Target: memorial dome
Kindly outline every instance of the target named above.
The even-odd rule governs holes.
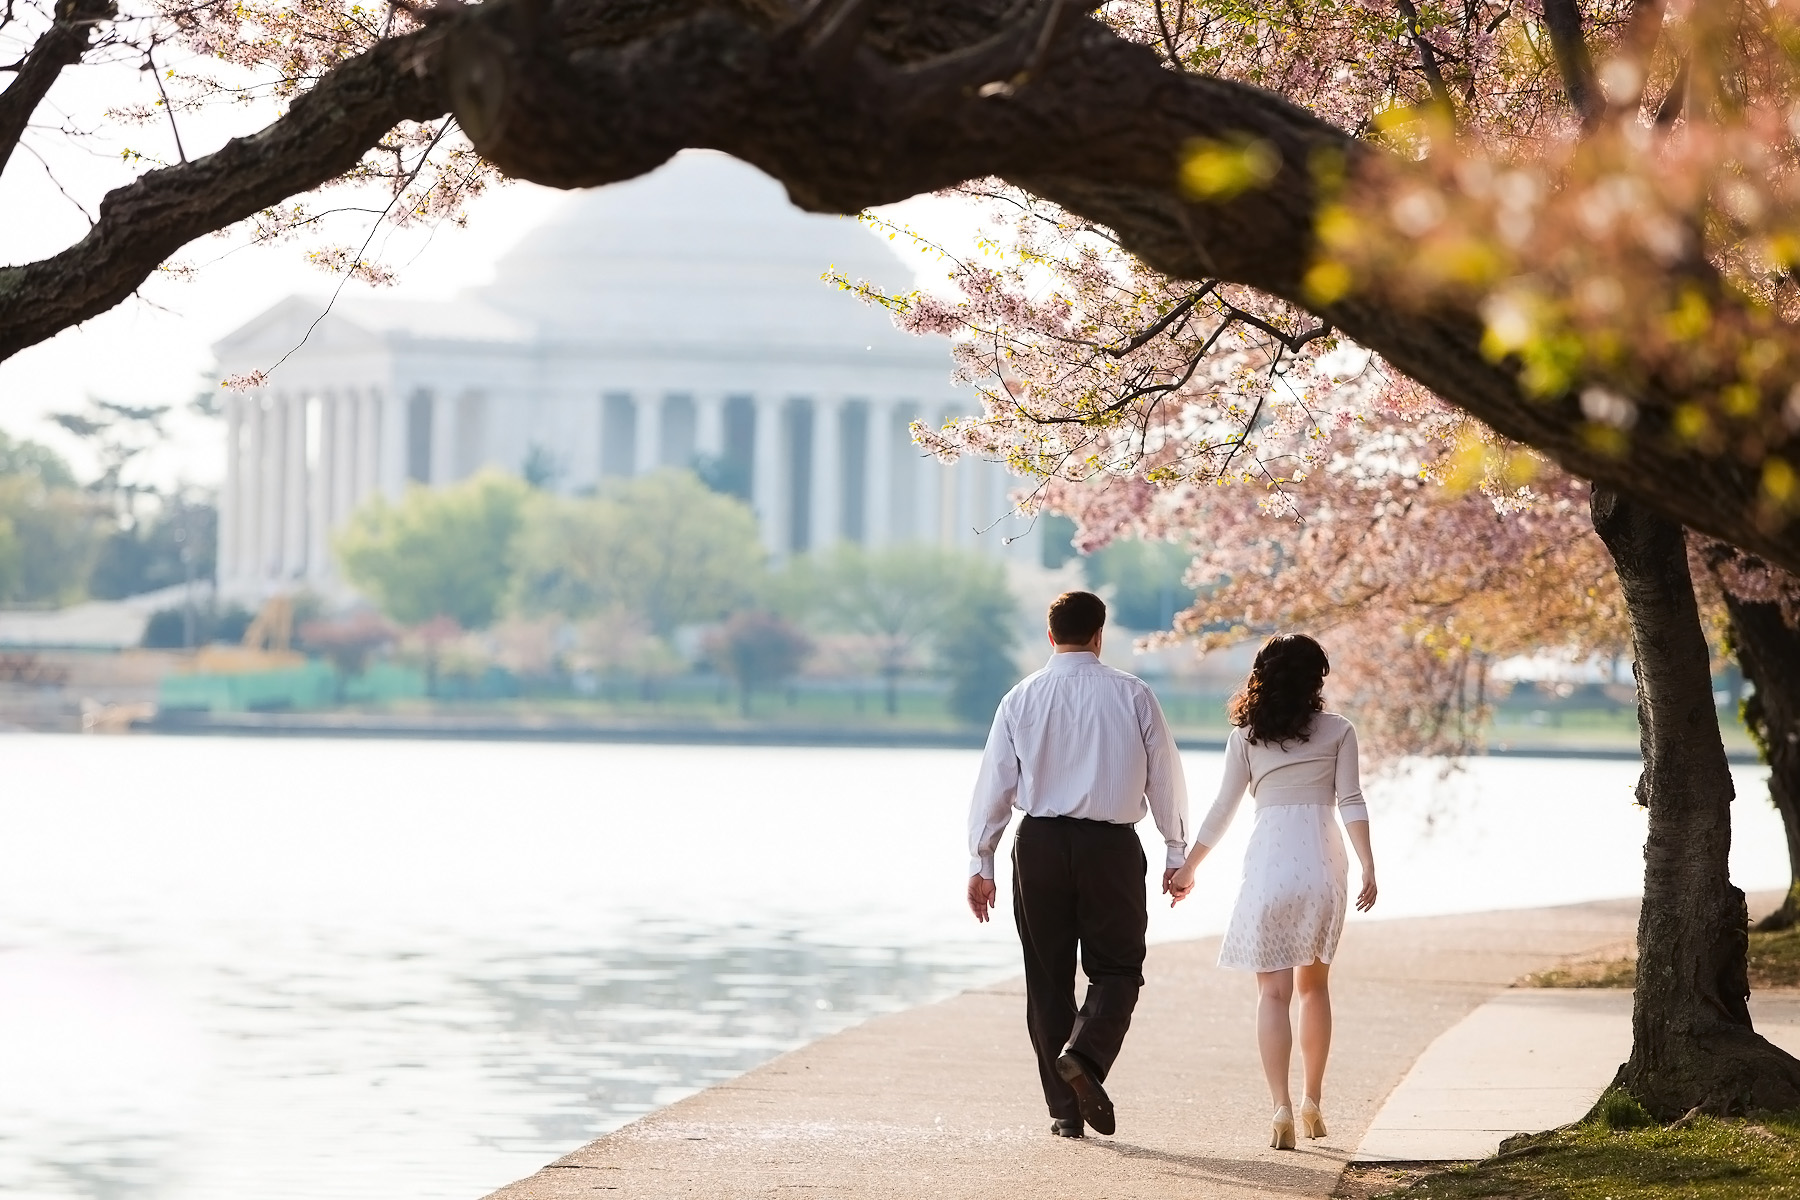
[[[943,343],[897,331],[885,311],[860,304],[819,278],[828,268],[904,291],[912,286],[912,274],[885,241],[852,218],[805,213],[791,204],[780,184],[749,165],[717,152],[687,151],[646,176],[574,195],[498,262],[494,282],[475,293],[481,303],[535,325],[542,340],[693,351],[710,355],[734,351],[838,353],[945,363]]]

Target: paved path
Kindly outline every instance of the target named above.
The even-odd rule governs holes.
[[[812,1044],[635,1122],[494,1195],[501,1200],[548,1200],[618,1193],[638,1199],[772,1197],[1009,1200],[1077,1195],[1103,1200],[1328,1195],[1384,1100],[1430,1044],[1521,975],[1631,937],[1635,924],[1635,900],[1506,913],[1351,923],[1333,972],[1337,1034],[1326,1102],[1332,1137],[1287,1153],[1265,1149],[1268,1110],[1252,1037],[1253,987],[1244,975],[1215,968],[1216,939],[1153,946],[1136,1023],[1108,1085],[1119,1111],[1119,1136],[1071,1141],[1051,1137],[1024,1033],[1022,985],[1015,981],[875,1020]]]
[[[1434,1040],[1381,1107],[1353,1156],[1356,1162],[1469,1160],[1495,1153],[1503,1139],[1516,1133],[1552,1128],[1580,1119],[1600,1096],[1631,1049],[1631,992],[1620,989],[1521,989],[1498,994]],[[1787,992],[1752,997],[1752,1015],[1758,1032],[1791,1053],[1800,1054],[1800,995]]]

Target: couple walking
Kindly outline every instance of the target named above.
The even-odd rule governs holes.
[[[1347,857],[1336,824],[1341,818],[1362,867],[1357,909],[1367,911],[1377,899],[1367,811],[1361,796],[1355,730],[1345,718],[1322,710],[1322,687],[1330,666],[1322,647],[1306,635],[1275,636],[1260,649],[1245,687],[1230,701],[1231,732],[1219,795],[1188,847],[1187,796],[1181,764],[1157,700],[1142,680],[1099,663],[1106,608],[1091,592],[1069,592],[1053,601],[1047,618],[1053,653],[1046,667],[1023,680],[999,703],[971,806],[969,906],[982,922],[996,903],[993,855],[1015,807],[1024,813],[1013,845],[1013,908],[1024,955],[1028,1028],[1055,1134],[1114,1133],[1116,1117],[1103,1083],[1121,1048],[1144,978],[1148,864],[1134,825],[1149,811],[1168,848],[1161,889],[1176,904],[1191,892],[1199,863],[1222,838],[1247,789],[1257,806],[1241,885],[1221,947],[1219,966],[1256,972],[1259,994],[1257,1039],[1275,1110],[1270,1145],[1293,1149],[1295,1120],[1289,1081],[1293,1036],[1289,1007],[1298,991],[1304,1087],[1298,1118],[1307,1137],[1326,1135],[1320,1104],[1331,1032],[1328,974],[1348,906]],[[1077,1009],[1074,986],[1078,949],[1089,990]]]

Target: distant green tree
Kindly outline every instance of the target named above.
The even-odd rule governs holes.
[[[1192,552],[1174,543],[1155,540],[1118,539],[1084,560],[1084,573],[1090,587],[1099,589],[1110,585],[1109,618],[1120,625],[1134,630],[1158,630],[1170,628],[1175,615],[1192,605],[1196,593],[1184,583],[1184,574],[1192,562]]]
[[[521,471],[522,478],[532,488],[545,491],[552,490],[564,474],[562,462],[551,448],[540,443],[534,442],[529,445]]]
[[[115,599],[170,587],[191,579],[209,580],[214,576],[217,533],[217,509],[209,502],[196,498],[164,497],[162,510],[153,517],[114,530],[103,542],[89,581],[89,592],[99,599]]]
[[[991,721],[1000,699],[1020,677],[1015,658],[1018,632],[1018,604],[1007,586],[1004,569],[997,563],[983,563],[971,568],[967,579],[943,618],[936,637],[937,657],[951,681],[949,709],[959,721],[983,726]]]
[[[0,604],[57,604],[79,599],[107,522],[104,512],[80,488],[68,463],[50,447],[0,432]]]
[[[531,491],[521,480],[486,471],[463,483],[439,489],[413,487],[398,504],[378,496],[356,512],[337,540],[336,549],[347,580],[371,597],[387,617],[403,625],[418,625],[444,616],[463,629],[482,629],[492,622],[511,585],[513,545],[524,519]]]
[[[28,439],[16,439],[0,430],[0,477],[32,477],[48,489],[73,489],[78,486],[74,473],[66,460],[52,448]]]
[[[971,580],[994,567],[971,553],[914,544],[868,550],[850,543],[792,562],[780,588],[788,610],[816,619],[823,628],[865,636],[875,644],[878,668],[884,680],[886,712],[898,713],[898,680],[918,650],[936,640]]]
[[[38,474],[0,475],[0,604],[64,604],[80,599],[97,552],[102,532],[110,519],[88,494],[65,487],[47,487]]]
[[[761,611],[743,611],[734,615],[713,633],[707,644],[708,655],[717,669],[737,684],[741,716],[751,715],[751,699],[756,690],[776,687],[796,673],[812,650],[812,642],[779,615]]]
[[[159,494],[157,486],[132,476],[132,463],[167,439],[165,421],[173,406],[163,405],[142,406],[123,404],[90,397],[86,413],[56,413],[50,418],[73,436],[87,443],[99,467],[99,474],[87,484],[88,489],[112,502],[128,525],[134,521],[138,496]]]
[[[632,615],[664,639],[681,625],[715,621],[754,602],[764,575],[764,556],[753,511],[739,499],[710,490],[690,471],[666,470],[607,486],[596,496],[578,499],[546,498],[534,506],[517,548],[516,601],[523,612],[534,614],[559,613],[573,618],[618,611]]]

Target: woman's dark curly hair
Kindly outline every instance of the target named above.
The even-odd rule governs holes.
[[[1301,633],[1273,636],[1258,652],[1244,688],[1231,698],[1228,717],[1233,725],[1244,728],[1251,743],[1280,745],[1306,736],[1313,716],[1323,708],[1322,688],[1330,669],[1325,651],[1314,639]]]

